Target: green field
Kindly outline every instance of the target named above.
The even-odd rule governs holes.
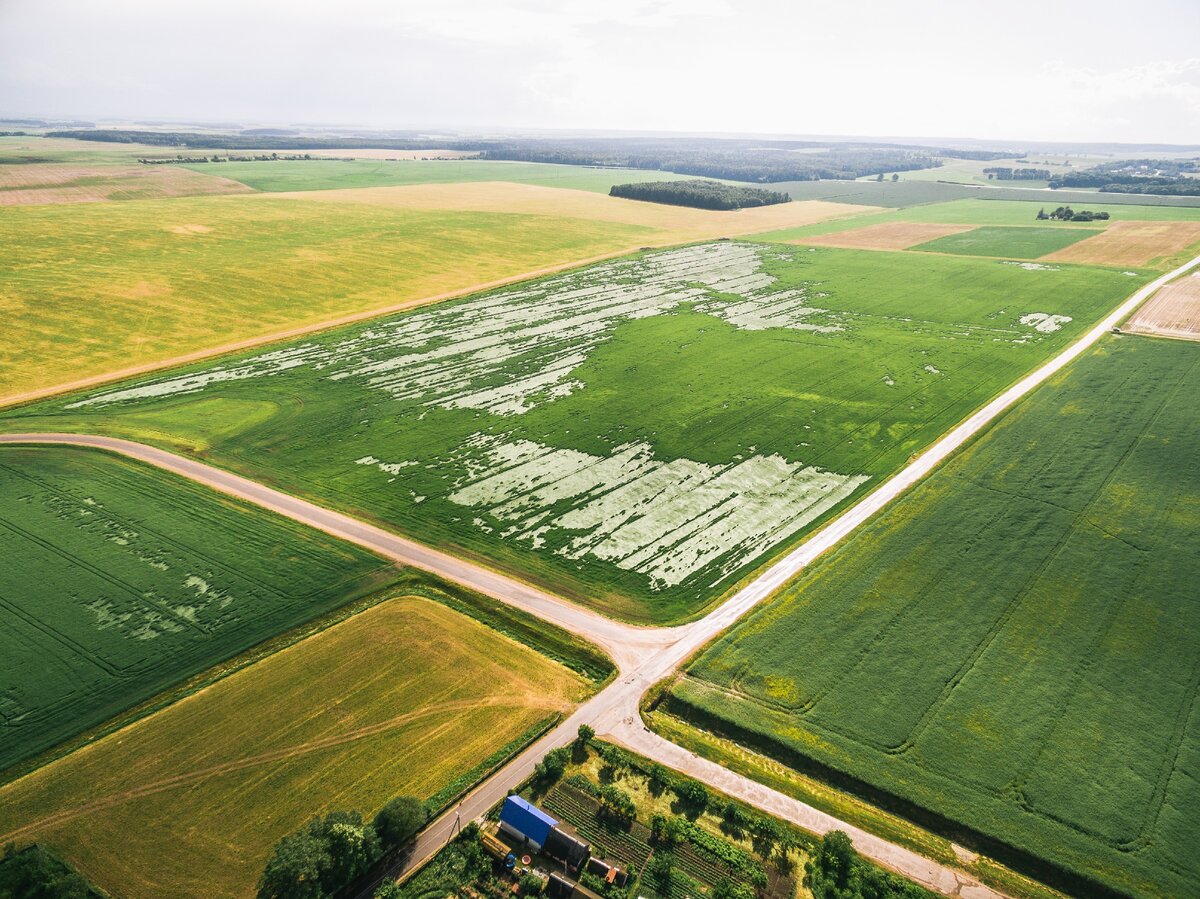
[[[910,248],[919,251],[1025,259],[1036,259],[1099,233],[1100,229],[1061,229],[1054,227],[1018,227],[988,226],[936,239]]]
[[[271,192],[394,186],[419,184],[504,181],[607,193],[614,184],[647,181],[678,180],[689,177],[659,171],[484,160],[424,160],[314,159],[193,164],[186,167],[205,174],[214,174],[240,182],[257,190]]]
[[[6,208],[0,215],[0,310],[7,327],[5,349],[0,355],[0,396],[171,358],[184,353],[395,304],[639,245],[662,232],[637,225],[540,215],[415,210],[365,204],[335,204],[244,196]]]
[[[626,259],[304,339],[263,351],[5,413],[5,429],[68,429],[119,434],[188,452],[376,521],[431,544],[507,569],[631,621],[665,622],[697,614],[769,558],[891,473],[953,424],[1072,339],[1128,295],[1143,279],[1111,270],[1066,265],[1031,271],[995,260],[715,242]]]
[[[774,182],[763,185],[773,190],[788,192],[793,200],[824,200],[895,208],[944,203],[966,199],[979,203],[1010,202],[1038,204],[1051,208],[1065,204],[1088,208],[1152,208],[1167,211],[1180,210],[1194,214],[1200,212],[1200,197],[1158,197],[1151,195],[1117,194],[1078,190],[1037,191],[1018,187],[994,187],[918,179],[906,180],[903,172],[899,182],[866,180],[848,181],[800,181]]]
[[[911,493],[706,651],[673,688],[671,711],[737,738],[804,770],[815,771],[1079,894],[1095,894],[1097,885],[1139,896],[1195,895],[1200,888],[1198,765],[1200,761],[1200,647],[1195,638],[1200,621],[1194,586],[1200,576],[1200,469],[1193,401],[1200,389],[1200,356],[1191,344],[1123,337],[1108,339]]]
[[[49,844],[112,895],[135,899],[181,896],[250,897],[274,842],[317,814],[354,808],[369,816],[396,794],[415,795],[440,809],[585,695],[589,687],[579,676],[519,643],[437,603],[400,593],[87,747],[0,789],[0,843],[37,841]]]
[[[275,634],[392,581],[396,572],[376,556],[282,519],[228,500],[176,477],[84,448],[0,447],[0,658],[4,659],[5,680],[0,695],[0,768],[4,768],[102,721],[182,679]]]

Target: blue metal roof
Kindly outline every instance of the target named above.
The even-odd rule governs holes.
[[[539,845],[544,844],[551,828],[556,826],[559,822],[545,812],[517,795],[507,797],[501,812],[500,820]]]

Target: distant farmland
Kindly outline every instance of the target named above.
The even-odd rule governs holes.
[[[274,842],[313,816],[334,809],[356,809],[368,816],[401,792],[444,805],[531,734],[582,698],[587,686],[576,674],[477,622],[426,599],[402,595],[375,606],[231,676],[138,723],[0,789],[0,842],[47,842],[115,896],[142,899],[181,895],[250,897]]]
[[[1196,895],[1200,885],[1197,765],[1200,761],[1200,719],[1194,704],[1200,684],[1200,609],[1194,587],[1200,577],[1200,467],[1193,400],[1200,392],[1200,358],[1192,344],[1127,337],[1107,339],[1073,368],[1018,407],[1002,423],[703,654],[674,688],[670,710],[894,807],[953,836],[966,828],[988,853],[1061,883],[1073,894],[1094,895],[1097,884],[1138,896]]]
[[[98,452],[78,449],[16,446],[0,448],[0,657],[5,660],[5,681],[0,696],[0,770],[112,716],[180,680],[269,637],[394,580],[394,569],[375,556],[306,528],[224,498],[175,477]]]
[[[1076,336],[1136,287],[1142,276],[1062,264],[1034,269],[982,259],[718,242],[630,258],[312,337],[260,352],[15,411],[4,417],[6,429],[57,428],[121,434],[188,451],[401,530],[422,540],[522,573],[580,600],[634,620],[664,622],[697,613],[758,565],[894,470],[964,415]]]
[[[916,250],[958,254],[1029,259],[1036,259],[1096,235],[1099,231],[1079,229],[1061,229],[1054,227],[1019,227],[985,226],[968,231],[940,237],[912,248]]]

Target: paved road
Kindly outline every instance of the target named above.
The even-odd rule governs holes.
[[[399,877],[414,871],[446,842],[458,823],[476,819],[530,775],[536,762],[550,749],[571,742],[580,723],[590,723],[599,734],[817,833],[844,829],[863,855],[944,895],[983,899],[1002,896],[968,875],[855,828],[801,802],[698,757],[644,729],[637,706],[648,688],[676,670],[687,658],[924,477],[993,420],[1092,346],[1163,284],[1200,263],[1199,257],[1140,289],[1078,341],[971,415],[865,498],[836,517],[708,615],[690,624],[671,628],[645,628],[613,621],[513,578],[432,549],[360,521],[192,459],[135,442],[103,436],[45,433],[0,435],[0,443],[52,443],[95,447],[116,452],[170,471],[363,546],[399,562],[432,571],[449,580],[494,597],[595,642],[611,654],[620,672],[614,682],[577,708],[571,716],[471,791],[459,806],[436,819],[419,836],[409,855],[391,873]]]

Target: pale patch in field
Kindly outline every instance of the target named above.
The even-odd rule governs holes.
[[[1200,341],[1200,278],[1195,274],[1175,281],[1161,288],[1147,303],[1142,306],[1122,329],[1130,332]]]
[[[58,163],[0,165],[0,206],[33,205],[244,193],[252,192],[247,186],[215,174],[200,173],[177,165],[86,165]]]
[[[810,237],[801,238],[790,242],[798,244],[811,244],[841,248],[891,250],[903,250],[939,238],[975,229],[976,225],[967,225],[932,223],[887,222]]]
[[[169,232],[182,235],[191,235],[209,233],[212,231],[211,227],[200,224],[183,224],[166,227]]]
[[[1015,266],[1027,271],[1060,271],[1061,269],[1055,266],[1047,265],[1035,262],[1005,260],[1000,262],[1001,265]]]
[[[1023,315],[1018,319],[1022,325],[1033,326],[1036,331],[1043,333],[1055,332],[1061,329],[1062,325],[1071,322],[1072,318],[1068,316],[1058,315],[1038,312]]]
[[[469,441],[483,453],[467,483],[449,495],[450,502],[479,509],[509,526],[501,536],[527,541],[536,547],[556,536],[557,554],[573,559],[596,558],[647,576],[653,590],[674,586],[707,569],[717,583],[826,512],[868,479],[865,475],[850,476],[790,462],[777,455],[758,456],[718,466],[686,459],[658,460],[649,444],[627,444],[606,457],[519,440],[511,441],[479,434]]]
[[[388,393],[396,399],[449,409],[472,409],[515,416],[571,393],[581,385],[572,373],[624,322],[672,312],[684,302],[747,331],[777,328],[832,333],[845,330],[847,318],[810,303],[829,294],[810,293],[811,284],[774,291],[775,278],[763,269],[764,247],[720,241],[606,263],[576,272],[379,322],[333,345],[309,343],[260,354],[242,362],[94,395],[70,404],[70,408],[200,392],[213,384],[266,376],[304,365],[323,372],[332,380],[351,380]]]

